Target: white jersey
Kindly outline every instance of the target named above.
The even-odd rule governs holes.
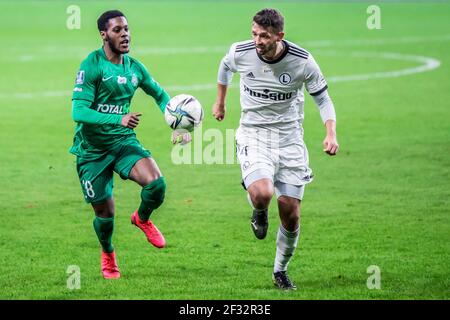
[[[272,124],[281,127],[297,126],[302,124],[304,117],[304,100],[303,87],[313,96],[321,94],[327,89],[327,84],[317,63],[309,52],[290,42],[283,40],[284,50],[280,57],[272,61],[268,61],[258,54],[253,41],[246,41],[234,43],[222,61],[225,66],[225,70],[240,73],[240,93],[241,115],[240,124],[245,126],[262,125],[268,125]],[[219,77],[219,83],[229,85],[232,79],[225,81]]]

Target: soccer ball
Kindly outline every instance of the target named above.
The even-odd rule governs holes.
[[[165,113],[165,119],[168,125],[174,130],[179,129],[183,129],[188,131],[192,131],[200,124],[203,119],[204,114],[202,107],[199,101],[194,97],[190,95],[183,94],[172,97],[166,106]]]

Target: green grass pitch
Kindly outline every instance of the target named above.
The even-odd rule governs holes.
[[[69,1],[1,1],[0,8],[3,28],[0,55],[0,299],[449,299],[450,225],[450,54],[450,3],[381,3],[381,29],[369,30],[366,24],[368,3],[347,3],[203,1],[156,2],[138,1]],[[202,101],[206,114],[202,130],[216,128],[223,132],[237,128],[240,114],[238,76],[234,77],[234,87],[229,90],[227,119],[220,124],[209,115],[215,96],[215,85],[218,63],[231,43],[250,38],[250,21],[255,12],[266,6],[276,7],[286,16],[286,38],[306,48],[315,56],[329,82],[329,90],[337,111],[337,130],[341,150],[337,157],[331,158],[323,154],[321,145],[325,132],[315,105],[309,96],[306,101],[305,134],[315,181],[307,187],[302,207],[300,243],[289,269],[291,277],[300,289],[295,292],[279,292],[271,284],[276,232],[279,222],[275,200],[271,205],[269,234],[264,241],[256,240],[250,228],[250,211],[241,184],[238,164],[173,165],[171,158],[170,131],[156,105],[140,90],[133,99],[132,110],[143,112],[141,124],[136,131],[139,139],[153,154],[167,180],[168,188],[165,203],[152,217],[167,238],[168,247],[160,251],[149,245],[140,231],[129,223],[130,214],[138,205],[140,188],[132,182],[115,178],[116,226],[113,241],[123,277],[115,282],[101,279],[99,263],[99,246],[92,227],[93,211],[84,202],[75,169],[75,157],[68,153],[75,127],[71,119],[71,92],[79,62],[101,44],[96,28],[96,19],[103,10],[118,8],[127,15],[132,33],[131,55],[141,59],[153,75],[171,94],[190,93]],[[67,6],[77,4],[81,10],[81,29],[67,29]],[[67,267],[75,264],[81,269],[81,289],[67,289]],[[377,265],[381,271],[381,289],[367,289],[370,265]]]

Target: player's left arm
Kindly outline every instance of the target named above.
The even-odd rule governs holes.
[[[164,113],[166,106],[170,99],[169,94],[161,87],[157,81],[155,81],[146,68],[140,63],[142,75],[142,80],[139,85],[143,89],[145,93],[153,97],[162,112]]]
[[[318,95],[312,95],[313,98],[320,112],[321,117],[324,124],[326,128],[326,136],[323,142],[323,151],[330,155],[334,155],[338,152],[339,146],[337,141],[336,128],[336,116],[334,106],[332,101],[329,95],[327,89]]]
[[[323,122],[326,128],[326,136],[323,143],[324,152],[332,156],[337,154],[339,147],[337,140],[336,127],[336,115],[334,105],[328,93],[328,86],[318,65],[312,56],[310,54],[305,69],[305,84],[307,90],[313,98],[318,108]]]

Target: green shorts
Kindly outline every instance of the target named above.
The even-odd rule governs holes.
[[[128,179],[131,170],[137,161],[143,158],[151,157],[150,151],[146,150],[134,136],[121,142],[110,148],[110,150],[99,158],[94,160],[87,160],[77,156],[77,170],[86,203],[101,203],[112,197],[113,181],[113,172],[119,174],[122,179]]]

